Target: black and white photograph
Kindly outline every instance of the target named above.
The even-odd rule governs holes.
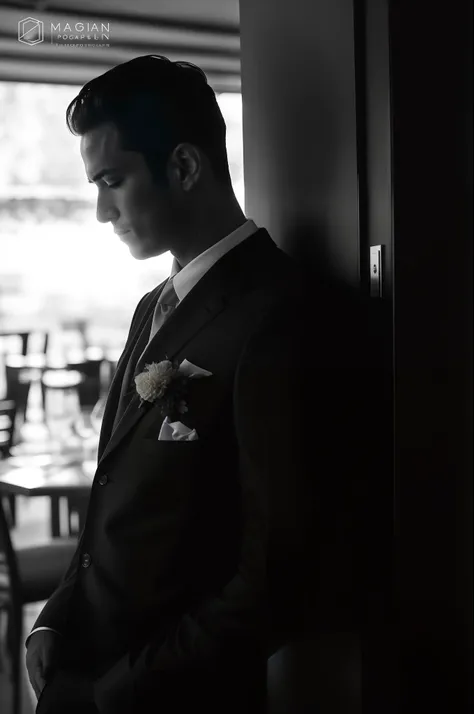
[[[473,280],[472,1],[457,0],[447,5],[388,0],[0,0],[0,714],[381,714],[469,714],[473,709]]]

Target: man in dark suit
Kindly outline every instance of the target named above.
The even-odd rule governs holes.
[[[88,179],[98,187],[97,219],[111,224],[139,261],[169,251],[175,256],[170,278],[142,298],[134,313],[128,338],[108,395],[88,513],[75,556],[60,586],[47,602],[27,640],[27,667],[41,714],[124,714],[153,712],[183,714],[193,707],[213,714],[265,712],[266,659],[289,636],[298,596],[311,506],[303,445],[312,435],[305,428],[302,408],[305,400],[302,375],[311,356],[302,350],[303,287],[297,266],[268,236],[243,214],[231,187],[225,145],[225,125],[213,92],[199,68],[152,55],[123,64],[86,84],[67,110],[68,127],[81,138],[81,151]]]

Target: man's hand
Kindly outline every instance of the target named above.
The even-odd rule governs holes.
[[[58,662],[58,658],[61,641],[61,636],[53,631],[45,630],[40,630],[32,635],[27,645],[26,663],[29,679],[32,686],[38,699],[49,677],[53,674]]]

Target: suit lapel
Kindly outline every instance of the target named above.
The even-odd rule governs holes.
[[[145,413],[145,409],[139,409],[139,398],[136,392],[134,379],[150,362],[159,362],[165,359],[174,359],[177,355],[200,329],[217,315],[225,307],[225,301],[215,298],[202,305],[192,302],[185,304],[184,300],[177,308],[155,336],[147,347],[146,346],[151,325],[152,312],[131,353],[127,368],[124,372],[124,383],[126,387],[124,391],[126,403],[125,409],[119,421],[114,429],[101,457],[101,462],[115,448]]]
[[[111,453],[144,415],[145,410],[139,408],[139,398],[136,392],[134,379],[150,362],[159,362],[165,359],[175,359],[184,348],[202,328],[218,315],[237,294],[254,284],[265,263],[277,248],[265,229],[262,229],[222,257],[199,281],[180,303],[147,346],[154,308],[161,290],[157,289],[156,296],[149,305],[123,356],[122,362],[113,381],[104,419],[112,423],[119,401],[122,382],[122,398],[126,399],[124,412],[111,434],[111,427],[101,435],[101,445],[105,447],[103,451],[99,450],[99,464]]]
[[[126,345],[118,363],[110,387],[103,419],[103,424],[100,436],[98,453],[100,462],[105,448],[110,438],[112,432],[116,414],[121,402],[122,386],[124,383],[124,379],[128,374],[132,364],[131,358],[135,353],[137,346],[137,341],[144,346],[143,341],[147,334],[147,324],[151,329],[151,322],[155,304],[166,282],[165,280],[161,285],[156,288],[143,313],[136,327],[130,335]]]

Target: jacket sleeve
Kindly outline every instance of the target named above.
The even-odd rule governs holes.
[[[51,595],[37,619],[25,642],[26,647],[33,631],[41,627],[53,630],[60,634],[64,631],[67,620],[72,593],[73,594],[77,570],[79,566],[80,540],[79,536],[79,543],[70,565],[55,591]],[[148,292],[139,302],[134,312],[127,338],[127,343],[135,327],[135,323],[141,307],[149,294]]]
[[[243,515],[239,568],[218,595],[209,596],[192,612],[186,612],[163,633],[157,633],[141,651],[127,654],[95,682],[95,702],[101,714],[131,711],[145,696],[149,686],[159,699],[161,687],[166,692],[174,681],[175,687],[185,687],[197,673],[219,673],[237,662],[264,661],[284,642],[293,626],[281,616],[300,595],[311,500],[308,496],[308,482],[303,450],[299,447],[302,431],[300,401],[301,354],[297,329],[290,329],[292,320],[280,313],[268,317],[248,341],[241,355],[234,382],[234,422],[239,449],[242,508]]]
[[[30,637],[34,631],[40,628],[45,628],[53,630],[61,635],[65,630],[70,604],[73,593],[76,580],[76,573],[79,566],[79,549],[77,549],[69,566],[59,585],[44,606],[25,642],[26,647]]]

